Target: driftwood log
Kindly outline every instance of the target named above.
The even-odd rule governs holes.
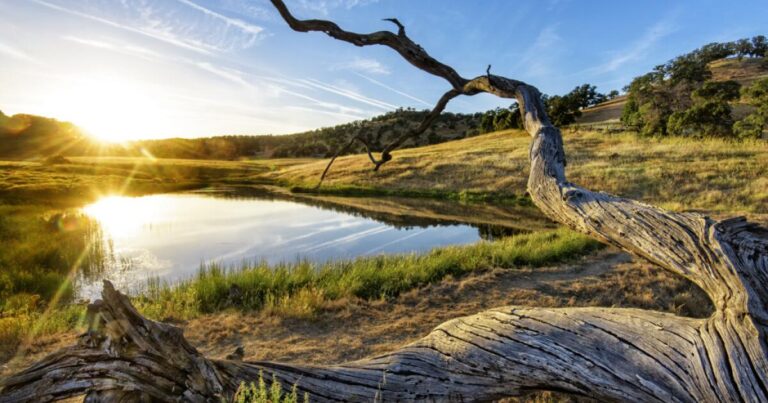
[[[445,322],[423,338],[396,351],[377,357],[338,365],[320,366],[207,359],[187,343],[178,328],[144,319],[123,295],[106,282],[102,299],[91,306],[92,329],[76,345],[53,354],[27,369],[3,381],[0,401],[45,401],[85,394],[88,401],[215,401],[232,396],[240,382],[257,379],[260,371],[286,385],[296,384],[300,393],[307,392],[313,401],[484,401],[521,394],[531,390],[555,390],[612,401],[707,402],[768,402],[768,232],[739,218],[717,222],[700,214],[668,212],[642,203],[584,189],[567,181],[564,170],[566,161],[560,131],[549,122],[539,91],[531,85],[488,73],[470,80],[460,76],[454,69],[437,61],[405,35],[405,28],[394,18],[399,31],[360,34],[344,31],[331,21],[295,19],[281,0],[271,0],[284,19],[297,32],[317,31],[358,46],[379,45],[391,47],[415,67],[445,79],[451,87],[422,125],[428,125],[453,97],[484,92],[517,100],[523,113],[525,130],[531,135],[529,193],[538,207],[554,220],[646,259],[695,283],[711,297],[716,311],[708,319],[694,319],[645,310],[605,308],[573,308],[555,309],[504,307]],[[389,160],[391,149],[386,149],[379,162]]]

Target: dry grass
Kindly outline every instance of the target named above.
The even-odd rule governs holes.
[[[504,305],[542,306],[546,307],[609,306],[653,309],[690,316],[703,317],[711,313],[711,304],[704,293],[688,282],[647,264],[633,261],[626,255],[611,249],[569,265],[527,270],[492,270],[460,278],[451,278],[402,294],[393,300],[369,300],[350,298],[329,304],[311,320],[286,317],[270,312],[243,312],[232,310],[204,316],[182,323],[186,337],[205,354],[223,358],[240,345],[244,346],[247,360],[271,360],[327,364],[353,360],[390,351],[423,336],[436,326],[447,320]]]
[[[568,162],[567,174],[570,180],[590,188],[641,200],[675,210],[696,209],[717,213],[768,213],[768,143],[761,141],[736,142],[716,139],[692,140],[677,138],[640,138],[631,134],[608,135],[591,132],[565,131],[564,138]],[[483,192],[504,194],[525,192],[527,182],[529,137],[521,131],[505,131],[431,146],[397,151],[393,160],[377,172],[373,172],[366,156],[358,155],[338,159],[324,187],[356,187],[372,189],[410,189]],[[286,183],[302,186],[314,186],[327,161],[291,166],[268,175]]]
[[[52,165],[44,162],[16,161],[0,161],[0,196],[4,199],[20,198],[26,199],[55,198],[58,203],[65,199],[73,199],[80,201],[106,193],[140,193],[177,190],[204,186],[210,184],[250,184],[262,181],[262,175],[291,165],[307,163],[310,159],[255,160],[239,161],[222,161],[112,157],[80,157],[69,159],[68,163]]]

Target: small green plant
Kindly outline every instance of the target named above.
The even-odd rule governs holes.
[[[248,383],[242,382],[235,394],[232,402],[239,403],[298,403],[298,399],[297,384],[294,384],[290,393],[284,395],[282,386],[273,375],[272,380],[269,387],[264,380],[263,371],[260,371],[259,378],[257,382]],[[309,394],[305,393],[303,397],[303,402],[309,402]]]

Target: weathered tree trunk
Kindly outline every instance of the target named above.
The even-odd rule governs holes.
[[[549,123],[539,92],[531,85],[489,74],[468,80],[434,59],[405,35],[405,29],[396,19],[398,34],[384,31],[365,35],[346,32],[330,21],[296,20],[280,0],[271,0],[294,31],[318,31],[359,46],[378,44],[391,47],[416,67],[446,79],[452,87],[423,124],[428,125],[453,97],[484,92],[518,100],[523,111],[525,128],[532,137],[528,189],[536,205],[555,220],[649,260],[696,283],[712,298],[716,311],[709,319],[693,319],[644,310],[604,308],[573,308],[555,309],[504,307],[444,323],[421,340],[386,355],[340,365],[318,366],[206,359],[185,341],[179,329],[142,318],[125,297],[105,283],[103,300],[92,305],[93,329],[82,337],[78,345],[55,353],[4,382],[0,401],[45,401],[87,393],[89,401],[138,400],[174,400],[209,401],[231,396],[241,381],[253,381],[262,370],[266,378],[276,377],[283,385],[297,385],[300,392],[308,392],[314,401],[409,401],[416,400],[485,401],[537,389],[556,390],[608,400],[679,402],[726,401],[768,402],[768,349],[765,329],[768,324],[768,232],[739,219],[717,222],[698,214],[669,212],[637,202],[583,189],[565,180],[565,156],[560,131]],[[389,147],[379,162],[391,159]]]

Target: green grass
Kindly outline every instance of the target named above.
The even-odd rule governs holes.
[[[41,206],[0,205],[0,277],[0,314],[4,311],[4,301],[16,294],[30,294],[37,295],[44,301],[51,301],[55,296],[66,302],[73,294],[71,282],[67,280],[71,273],[79,273],[86,274],[100,270],[104,251],[101,237],[98,233],[98,228],[92,219],[76,212],[54,213]]]
[[[150,281],[145,292],[133,297],[134,304],[143,314],[156,319],[190,319],[204,314],[233,308],[246,311],[265,311],[284,317],[311,318],[330,303],[354,298],[373,300],[394,298],[404,292],[439,281],[449,276],[458,277],[477,271],[498,267],[505,268],[533,267],[554,264],[585,255],[601,247],[600,243],[580,234],[563,228],[554,230],[514,236],[491,242],[480,242],[472,245],[437,248],[425,254],[386,255],[328,262],[321,265],[304,262],[272,266],[262,263],[227,269],[214,263],[203,267],[195,278],[174,285],[162,284],[158,281]],[[0,312],[0,362],[8,360],[25,340],[59,333],[82,327],[86,306],[78,304],[53,304],[30,292],[17,292],[4,299]]]
[[[528,206],[533,205],[529,196],[512,193],[497,192],[455,191],[437,189],[418,189],[388,188],[337,184],[325,185],[320,188],[301,185],[293,185],[289,182],[276,182],[294,193],[317,194],[356,197],[375,197],[379,196],[390,197],[423,198],[439,199],[473,203],[498,203]]]
[[[566,229],[548,231],[514,236],[491,242],[480,242],[472,245],[437,248],[424,254],[384,255],[331,262],[321,265],[304,262],[271,266],[265,263],[246,264],[238,268],[224,268],[217,264],[203,266],[195,278],[175,285],[165,285],[155,281],[149,284],[145,293],[134,300],[138,308],[151,317],[186,319],[202,314],[232,308],[247,310],[273,310],[281,314],[297,316],[310,316],[326,302],[352,298],[371,300],[393,298],[406,291],[439,281],[448,276],[459,277],[474,271],[497,267],[510,268],[553,264],[592,252],[600,247],[599,243],[589,238]]]
[[[274,377],[269,385],[264,381],[263,372],[260,372],[258,381],[249,383],[241,382],[232,401],[235,403],[299,403],[297,388],[295,383],[289,393],[284,393],[282,386]],[[309,394],[303,394],[303,402],[309,402]]]
[[[59,334],[74,329],[82,328],[85,320],[86,306],[81,304],[64,304],[52,306],[40,300],[39,295],[23,293],[17,293],[4,300],[0,314],[0,362],[5,362],[16,353],[20,345],[31,342],[35,338]]]

